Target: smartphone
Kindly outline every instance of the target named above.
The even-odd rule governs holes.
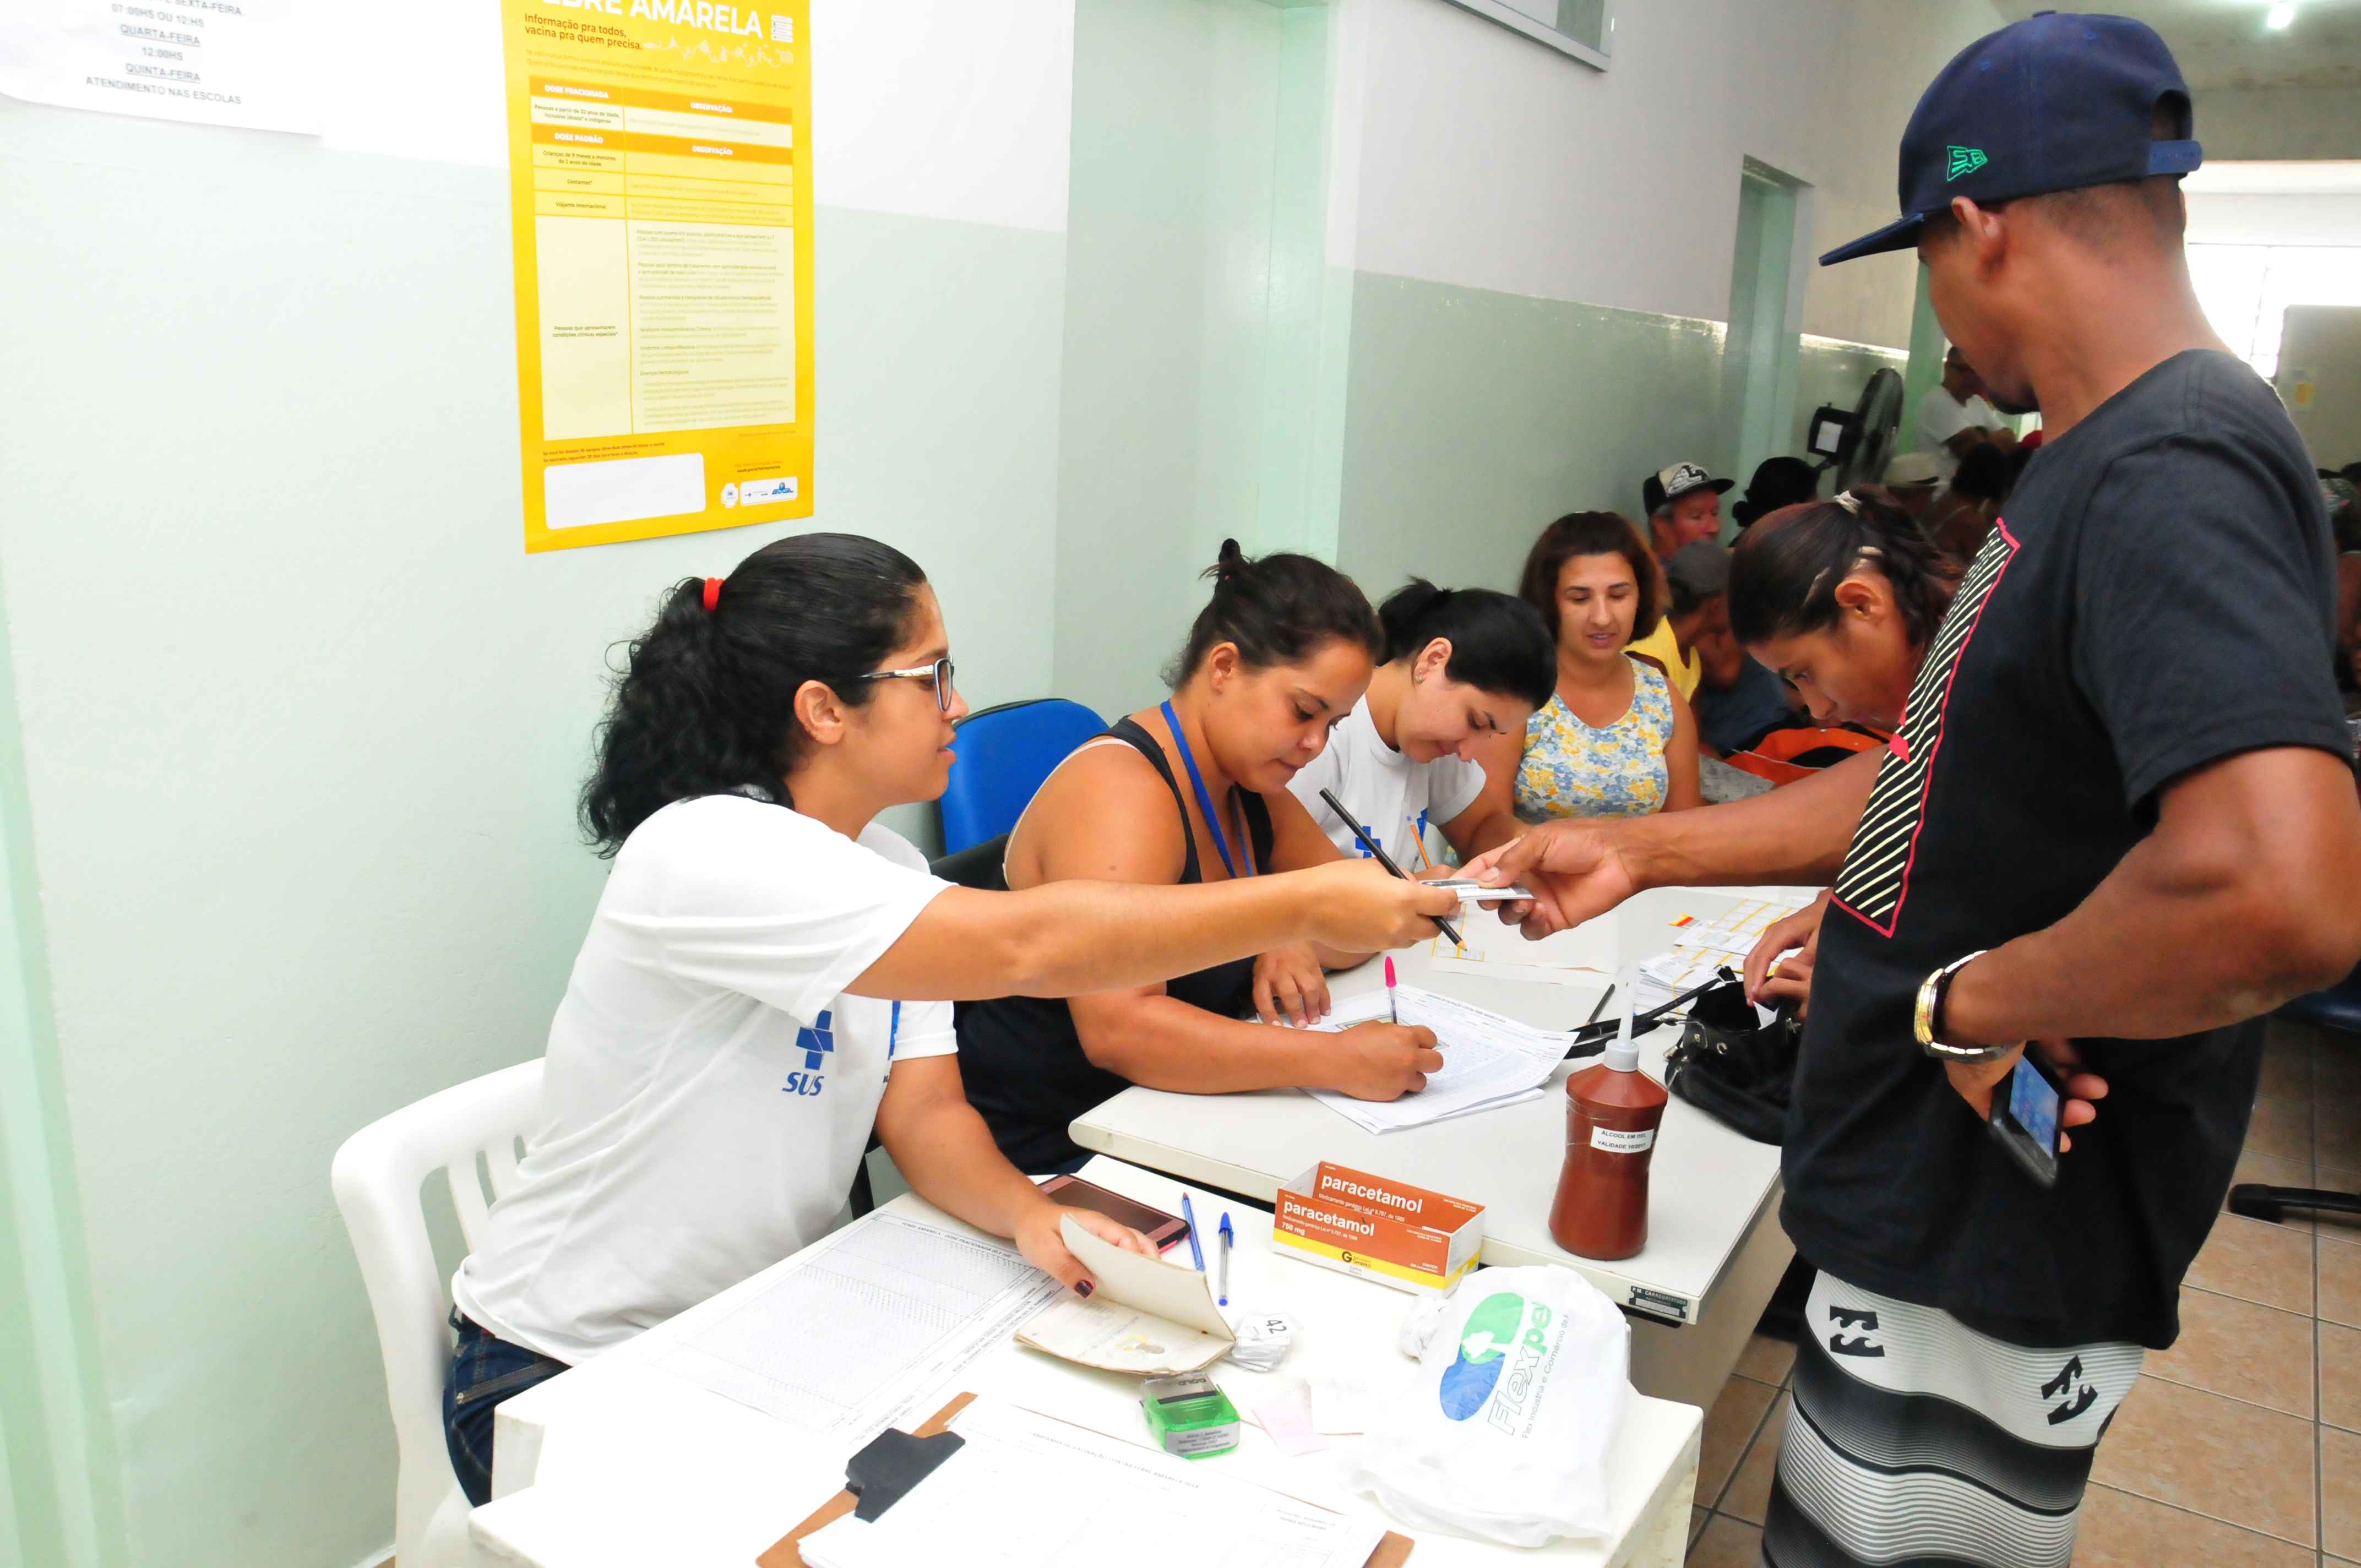
[[[1187,1237],[1190,1229],[1185,1220],[1072,1176],[1056,1176],[1042,1184],[1041,1191],[1062,1206],[1093,1211],[1141,1233],[1161,1253]]]
[[[1995,1091],[1988,1127],[2027,1174],[2046,1189],[2056,1184],[2065,1091],[2059,1080],[2028,1049],[2019,1059],[2007,1080]]]
[[[1472,879],[1461,878],[1444,878],[1432,880],[1426,885],[1453,891],[1463,903],[1481,903],[1531,900],[1533,896],[1530,890],[1516,884],[1495,888],[1482,886]]]

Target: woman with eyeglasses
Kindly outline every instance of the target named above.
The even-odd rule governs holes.
[[[1369,949],[1420,939],[1457,901],[1354,863],[1213,886],[1172,888],[1070,880],[1011,894],[955,887],[931,877],[918,851],[874,819],[887,806],[935,799],[947,784],[959,699],[940,609],[919,567],[890,545],[824,532],[778,540],[723,578],[688,579],[673,589],[617,682],[580,809],[590,836],[614,863],[549,1033],[541,1113],[511,1189],[492,1207],[486,1236],[453,1278],[457,1349],[445,1390],[446,1441],[463,1487],[477,1504],[489,1497],[493,1407],[531,1385],[625,1341],[820,1237],[846,1200],[873,1127],[913,1189],[1087,1296],[1093,1283],[1059,1239],[1064,1215],[1117,1245],[1146,1252],[1137,1234],[1093,1214],[1059,1208],[1004,1158],[961,1091],[950,1003],[1008,993],[1059,997],[1137,986],[1302,940]]]
[[[1350,578],[1301,554],[1246,558],[1226,540],[1213,568],[1213,590],[1168,675],[1170,697],[1132,714],[1070,755],[1040,786],[1008,839],[1002,866],[1007,885],[1038,892],[1086,877],[1148,884],[1246,887],[1300,869],[1377,863],[1343,858],[1289,786],[1361,699],[1385,641],[1377,615]],[[1199,1094],[1307,1086],[1386,1102],[1420,1088],[1441,1063],[1431,1031],[1378,1021],[1328,1034],[1277,1026],[1284,1020],[1316,1021],[1328,1011],[1324,971],[1363,961],[1370,944],[1320,938],[1265,942],[1227,961],[1194,967],[1171,978],[1053,1001],[1023,994],[960,1007],[956,1023],[972,1099],[1009,1159],[1029,1172],[1071,1168],[1086,1157],[1068,1134],[1071,1121],[1132,1084]]]

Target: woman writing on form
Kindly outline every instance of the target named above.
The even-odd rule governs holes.
[[[1039,891],[1075,877],[1149,883],[1251,885],[1273,871],[1373,862],[1344,860],[1287,787],[1361,697],[1385,639],[1366,599],[1349,579],[1311,557],[1281,554],[1249,561],[1226,541],[1212,575],[1215,587],[1174,667],[1171,698],[1131,715],[1069,756],[1041,786],[1010,837],[1004,864],[1008,886]],[[1369,944],[1321,938],[1264,942],[1257,959],[1207,965],[1172,980],[1053,1002],[1016,997],[960,1007],[958,1027],[971,1098],[1017,1167],[1039,1172],[1079,1164],[1084,1156],[1067,1133],[1070,1122],[1133,1083],[1196,1094],[1309,1086],[1383,1101],[1417,1090],[1442,1063],[1430,1031],[1382,1022],[1316,1035],[1272,1026],[1282,1018],[1314,1022],[1328,1010],[1323,969],[1360,962]]]
[[[892,547],[853,535],[811,533],[765,545],[729,576],[675,587],[617,684],[581,810],[612,869],[550,1030],[541,1116],[511,1190],[492,1207],[487,1236],[452,1281],[459,1341],[445,1391],[446,1434],[455,1467],[471,1500],[489,1496],[492,1407],[533,1383],[623,1342],[823,1235],[847,1196],[872,1127],[917,1192],[976,1227],[1014,1239],[1026,1258],[1086,1294],[1092,1283],[1059,1239],[1061,1217],[1141,1251],[1139,1237],[1094,1215],[1059,1209],[1002,1157],[961,1092],[949,1002],[1016,991],[1052,997],[1135,985],[1303,939],[1370,948],[1423,937],[1456,900],[1354,864],[1225,886],[1170,890],[1071,881],[1012,894],[950,887],[875,817],[889,806],[936,798],[946,785],[960,700],[936,596],[916,565]]]
[[[1485,769],[1474,759],[1488,737],[1521,734],[1534,710],[1548,701],[1555,681],[1555,657],[1548,629],[1537,610],[1511,596],[1484,589],[1445,590],[1414,578],[1379,607],[1385,649],[1364,696],[1334,729],[1325,748],[1290,780],[1289,788],[1343,854],[1362,853],[1355,835],[1321,797],[1323,788],[1338,796],[1365,831],[1400,866],[1414,872],[1426,861],[1422,828],[1431,820],[1460,856],[1469,857],[1517,835],[1518,826],[1502,799],[1484,800]]]

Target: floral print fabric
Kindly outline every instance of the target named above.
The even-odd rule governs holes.
[[[1514,788],[1514,810],[1521,819],[1531,822],[1567,817],[1632,817],[1663,810],[1669,787],[1666,752],[1675,725],[1666,677],[1653,666],[1634,659],[1634,695],[1629,710],[1612,725],[1596,729],[1584,721],[1556,695],[1529,720]]]

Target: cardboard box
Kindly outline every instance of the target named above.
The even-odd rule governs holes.
[[[1301,1259],[1410,1291],[1447,1289],[1475,1266],[1482,1237],[1482,1206],[1323,1161],[1282,1188],[1275,1200],[1273,1244]]]

